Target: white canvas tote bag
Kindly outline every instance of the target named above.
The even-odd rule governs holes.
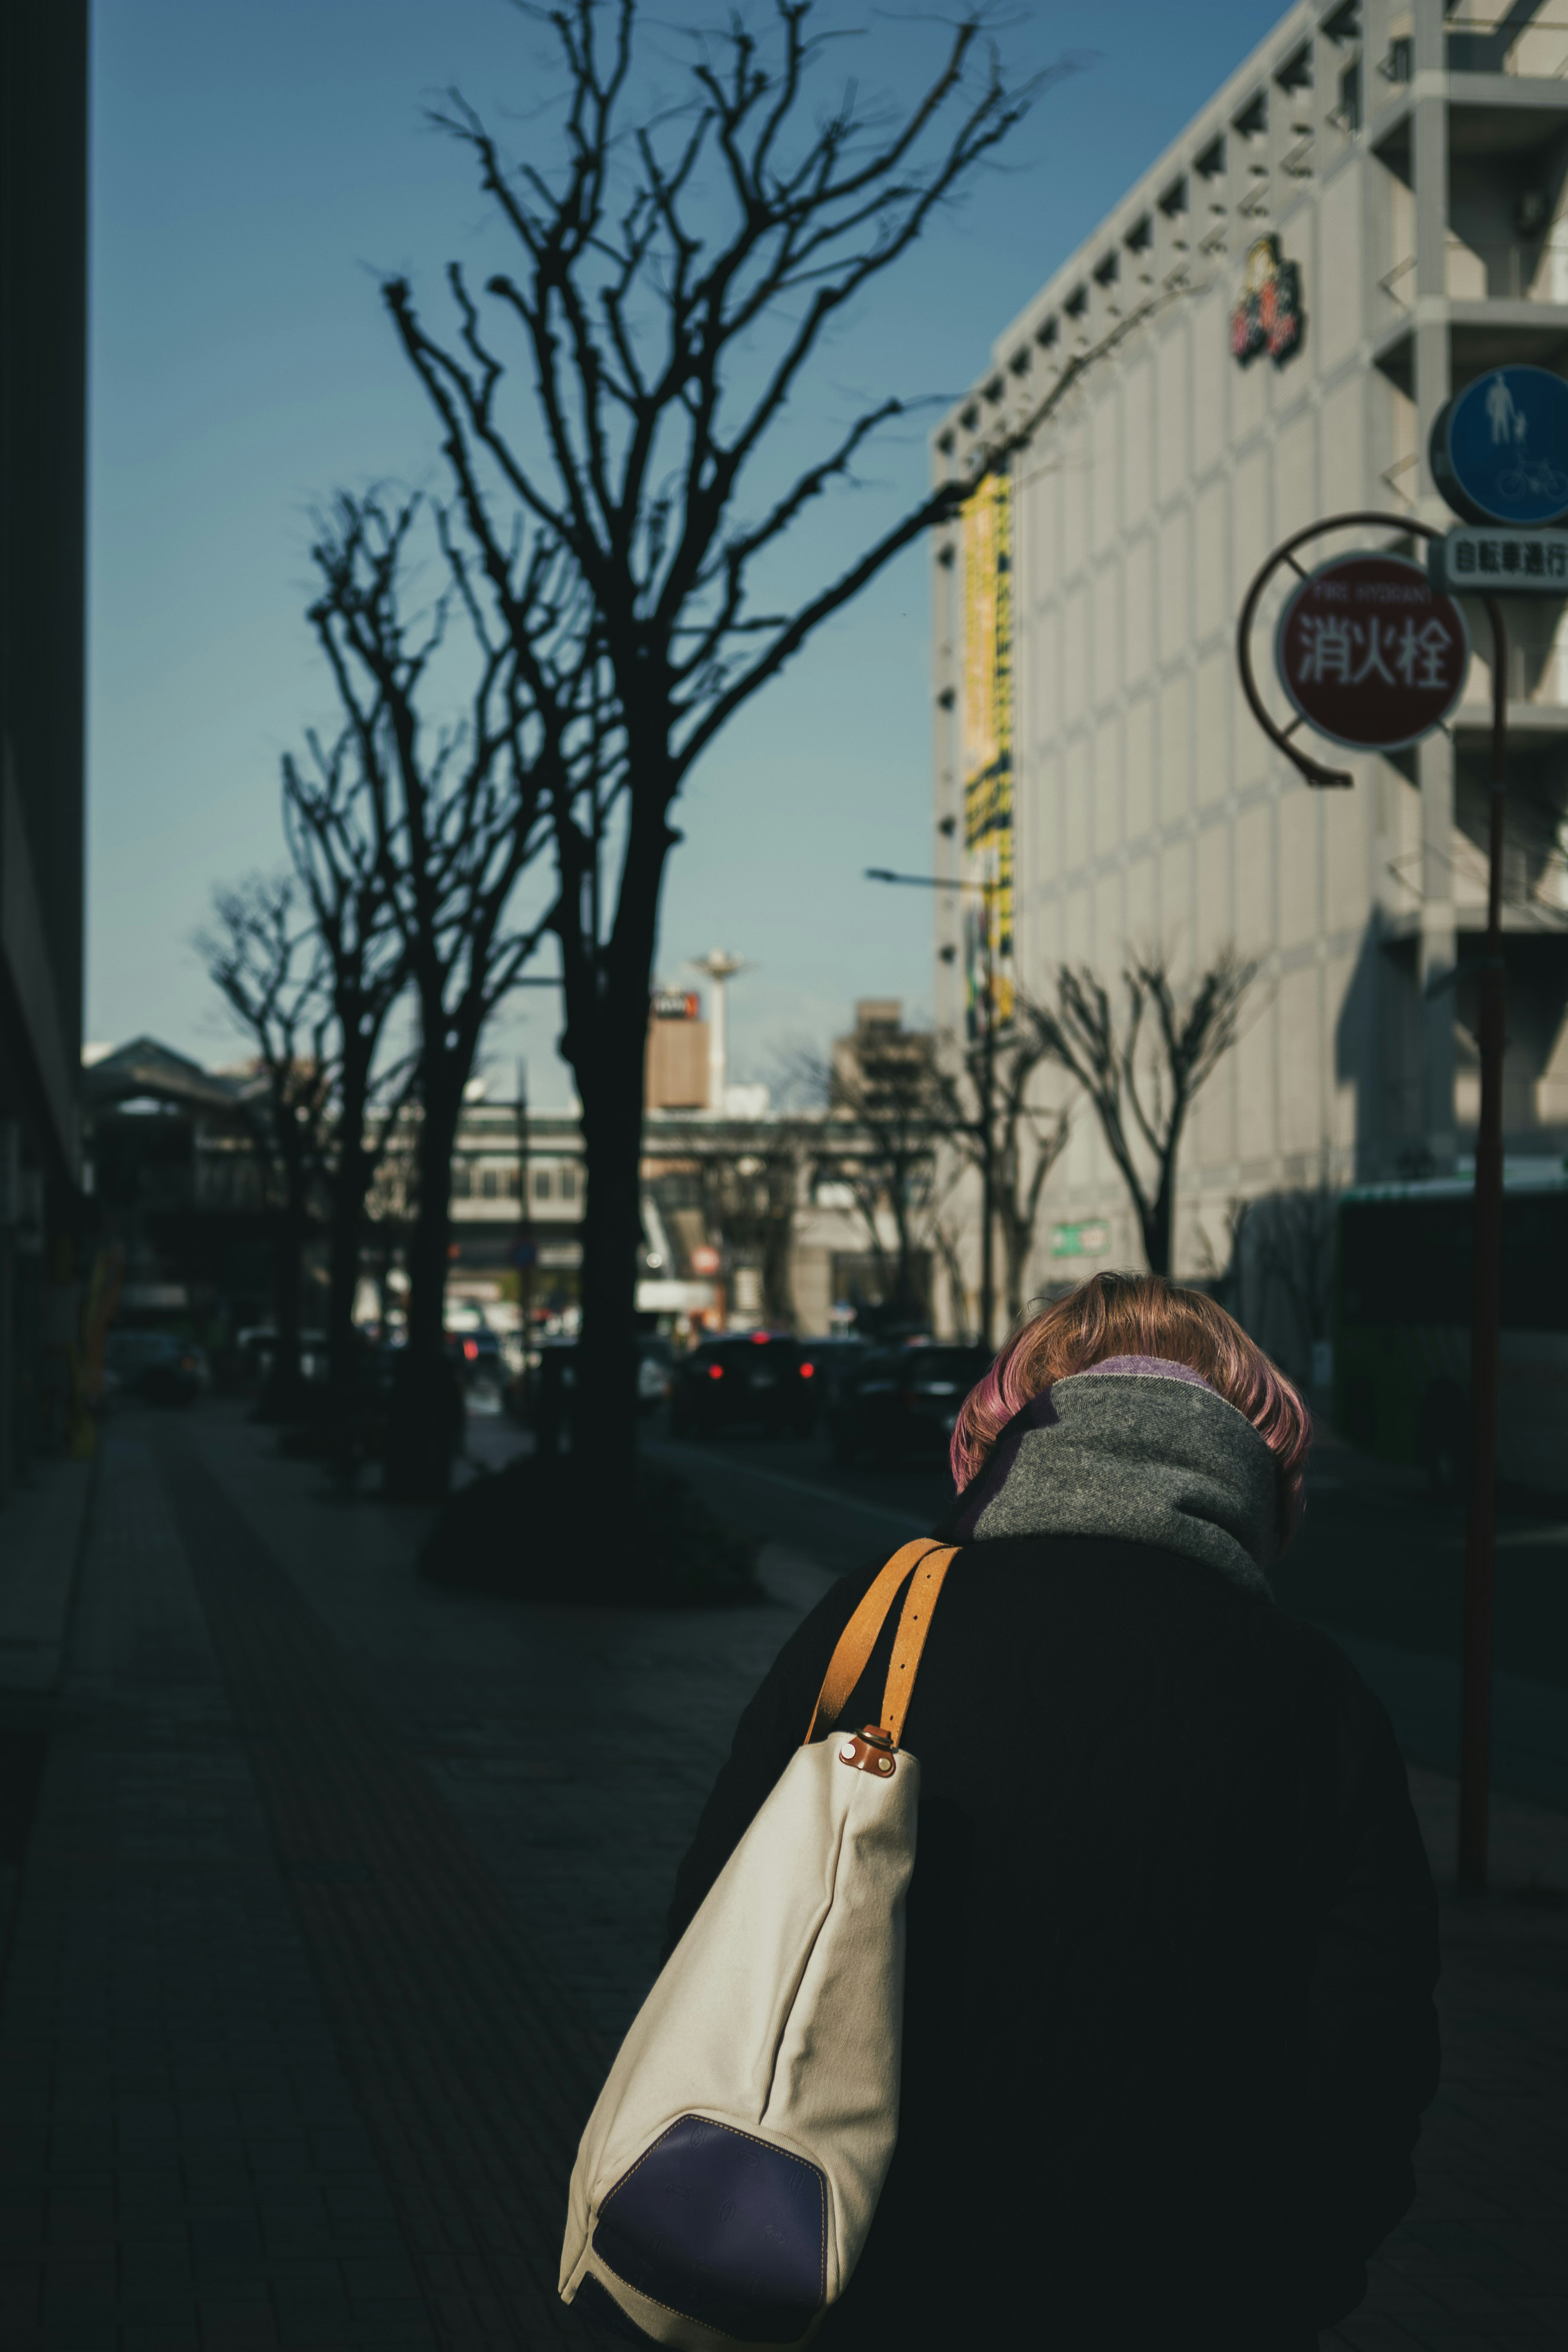
[[[904,1902],[914,1857],[919,1767],[899,1742],[931,1616],[954,1549],[923,1541],[904,1546],[880,1572],[838,1642],[802,1747],[794,1756],[677,1947],[628,2032],[583,2136],[571,2184],[560,2293],[613,2321],[621,2314],[655,2342],[690,2352],[792,2352],[808,2343],[848,2281],[866,2238],[897,2138],[902,2011]],[[858,1681],[899,1591],[908,1581],[879,1724],[860,1734],[826,1737]]]

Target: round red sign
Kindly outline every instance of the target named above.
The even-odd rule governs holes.
[[[1295,590],[1281,616],[1276,637],[1276,661],[1280,682],[1296,710],[1321,734],[1348,748],[1391,751],[1417,741],[1447,718],[1462,696],[1468,661],[1468,637],[1461,608],[1454,599],[1432,589],[1424,568],[1407,558],[1382,553],[1343,555],[1319,567]]]

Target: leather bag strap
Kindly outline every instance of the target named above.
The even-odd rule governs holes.
[[[901,1745],[904,1722],[933,1612],[947,1570],[956,1554],[957,1547],[940,1547],[927,1553],[916,1568],[902,1609],[883,1701],[881,1726],[897,1748]]]
[[[918,1640],[913,1640],[917,1626],[910,1622],[908,1601],[900,1623],[884,1711],[897,1681],[911,1687],[937,1591],[955,1549],[934,1544],[929,1538],[905,1544],[890,1558],[861,1600],[836,1645],[803,1742],[806,1744],[836,1721],[864,1672],[900,1589],[922,1561],[940,1562],[933,1587],[930,1577],[917,1577],[916,1588],[926,1595],[917,1612]],[[911,1637],[912,1650],[900,1669],[900,1656],[905,1650],[906,1629]],[[898,1719],[900,1728],[909,1696],[906,1687]]]

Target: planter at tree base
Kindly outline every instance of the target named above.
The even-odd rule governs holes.
[[[631,1498],[618,1505],[592,1492],[592,1456],[584,1456],[576,1468],[570,1454],[554,1459],[525,1458],[471,1485],[447,1504],[420,1550],[420,1573],[437,1584],[528,1600],[675,1608],[717,1607],[761,1602],[765,1597],[754,1576],[757,1542],[724,1526],[685,1478],[640,1464]]]

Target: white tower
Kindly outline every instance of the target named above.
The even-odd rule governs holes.
[[[706,958],[690,960],[690,968],[706,974],[712,985],[709,1019],[709,1111],[721,1115],[726,1108],[727,1078],[727,1051],[725,1005],[725,982],[748,967],[744,960],[717,947]]]

